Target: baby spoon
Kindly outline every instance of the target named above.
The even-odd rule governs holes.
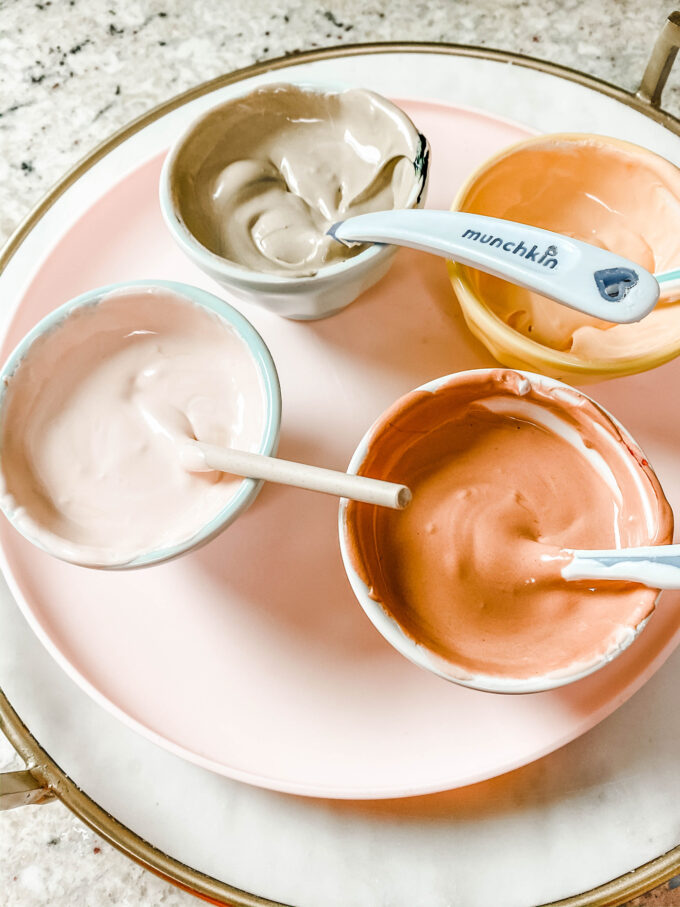
[[[411,502],[411,492],[406,486],[386,481],[290,461],[274,457],[217,445],[197,440],[193,434],[193,428],[186,414],[161,397],[137,398],[139,410],[152,432],[164,435],[175,447],[183,467],[189,472],[221,471],[232,475],[289,485],[394,509],[403,509]]]
[[[227,448],[216,445],[190,440],[182,444],[180,455],[184,467],[190,471],[205,471],[216,470],[239,476],[265,480],[298,487],[393,509],[403,509],[411,502],[411,492],[406,486],[364,476],[360,476],[285,460],[254,453]]]
[[[627,549],[601,550],[578,550],[564,549],[564,553],[572,556],[572,560],[561,569],[562,577],[568,580],[595,580],[604,579],[637,582],[652,588],[671,590],[680,588],[680,544],[673,544]]]
[[[575,239],[535,227],[496,218],[459,212],[411,209],[383,211],[359,215],[334,224],[328,232],[335,239],[347,245],[366,242],[387,243],[410,247],[435,254],[478,269],[539,293],[586,314],[612,322],[627,323],[639,321],[653,309],[659,297],[660,289],[656,278],[641,266],[614,253]]]

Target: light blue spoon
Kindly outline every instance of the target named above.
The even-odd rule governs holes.
[[[612,580],[637,582],[652,588],[669,590],[680,589],[680,545],[673,544],[627,549],[597,550],[575,550],[565,549],[565,553],[572,555],[572,560],[560,570],[566,580]]]
[[[383,211],[359,215],[334,224],[327,233],[345,245],[368,242],[393,244],[422,250],[478,269],[539,293],[581,312],[615,323],[638,322],[653,309],[659,297],[661,285],[664,296],[672,291],[674,280],[680,292],[680,270],[665,273],[656,277],[634,262],[602,248],[536,227],[501,219],[461,212],[410,209]]]

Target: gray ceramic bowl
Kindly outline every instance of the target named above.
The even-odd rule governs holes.
[[[215,106],[192,123],[171,149],[164,164],[160,180],[160,205],[166,223],[175,241],[191,260],[238,299],[257,304],[287,318],[305,320],[322,318],[341,310],[386,274],[397,248],[387,245],[370,245],[354,256],[322,267],[312,276],[295,277],[256,272],[223,257],[197,236],[201,229],[190,209],[190,201],[201,178],[201,169],[208,156],[218,154],[225,165],[238,157],[230,158],[230,131],[237,132],[239,119],[243,114],[243,101],[256,93],[252,91]],[[414,208],[424,205],[428,172],[429,150],[427,142],[404,112],[387,100],[378,96],[382,109],[388,110],[399,132],[406,137],[416,176],[405,207]],[[335,94],[348,90],[348,86],[330,85],[298,85],[300,102],[300,116],[305,116],[305,104],[320,94]],[[282,85],[260,87],[257,91],[274,91]]]

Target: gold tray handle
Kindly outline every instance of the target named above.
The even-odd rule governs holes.
[[[662,93],[680,47],[680,11],[676,10],[669,15],[655,43],[643,75],[636,97],[656,108],[660,107]]]
[[[55,795],[52,790],[44,786],[42,782],[28,769],[0,773],[0,811],[12,809],[20,806],[45,803],[53,799]]]

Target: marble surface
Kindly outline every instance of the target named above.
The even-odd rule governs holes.
[[[467,43],[513,50],[572,66],[632,89],[636,87],[652,43],[671,6],[658,0],[523,0],[420,0],[337,0],[324,6],[305,0],[252,0],[245,6],[211,0],[152,2],[143,0],[0,0],[0,242],[4,241],[29,209],[61,174],[110,133],[155,104],[199,82],[235,68],[302,49],[366,41],[421,40]],[[8,907],[129,905],[177,907],[194,902],[192,898],[136,867],[77,821],[60,803],[28,808],[0,815],[0,902]],[[680,905],[680,877],[632,904]],[[680,76],[672,75],[664,106],[676,113],[680,110]],[[7,743],[0,739],[0,770],[20,766]]]

